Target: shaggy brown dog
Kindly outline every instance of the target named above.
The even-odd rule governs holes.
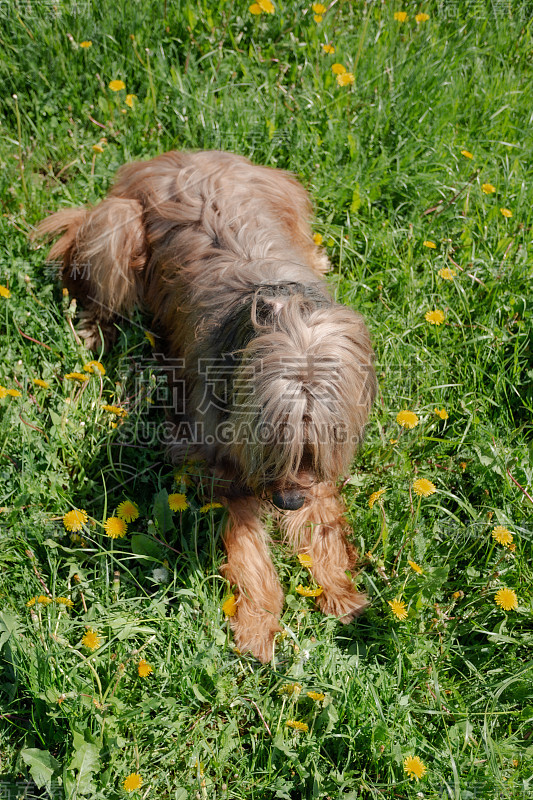
[[[238,647],[265,662],[271,659],[283,601],[282,590],[270,557],[267,536],[260,517],[272,511],[286,539],[297,552],[312,556],[311,576],[323,590],[317,601],[323,612],[350,621],[363,610],[367,599],[356,591],[348,574],[355,566],[355,549],[346,541],[347,526],[335,481],[348,469],[364,427],[375,392],[372,345],[361,317],[333,301],[322,278],[330,264],[314,243],[309,225],[310,203],[304,188],[287,172],[253,165],[245,158],[222,152],[170,152],[148,161],[122,166],[108,197],[92,209],[64,209],[41,222],[37,235],[65,234],[51,249],[50,259],[61,259],[63,283],[86,307],[81,332],[90,348],[113,342],[117,317],[129,315],[136,302],[148,307],[166,343],[166,356],[175,359],[173,382],[184,383],[185,408],[175,409],[176,425],[170,448],[175,461],[200,458],[209,464],[216,492],[230,512],[224,541],[228,557],[222,573],[237,590],[237,611],[231,622]]]

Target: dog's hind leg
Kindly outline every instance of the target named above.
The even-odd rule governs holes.
[[[322,594],[317,598],[317,602],[323,613],[337,616],[342,622],[347,623],[360,614],[369,603],[364,594],[357,592],[347,572],[353,571],[357,558],[357,553],[346,537],[348,527],[344,517],[344,508],[334,486],[327,484],[319,484],[313,489],[310,501],[301,510],[288,514],[282,522],[287,538],[300,553],[310,555],[312,563],[310,567],[313,578],[323,590]]]
[[[226,501],[230,517],[224,538],[227,555],[227,563],[222,566],[221,571],[231,584],[236,586],[238,594],[236,615],[230,620],[237,646],[242,652],[249,651],[258,659],[264,663],[272,660],[275,634],[281,630],[278,622],[283,602],[283,593],[270,556],[267,544],[267,537],[258,516],[259,502],[254,498],[241,498]]]

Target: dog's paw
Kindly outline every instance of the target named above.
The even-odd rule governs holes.
[[[344,588],[340,591],[328,590],[324,590],[323,594],[317,599],[318,604],[322,612],[327,615],[332,615],[338,618],[344,624],[351,622],[354,618],[360,615],[368,605],[369,601],[366,595],[361,593],[356,592],[353,588]]]
[[[232,620],[231,624],[234,634],[235,643],[241,653],[249,652],[262,663],[268,663],[273,659],[275,635],[281,630],[277,620],[271,614],[259,613],[251,614],[246,612],[242,614],[240,609]]]
[[[99,351],[104,345],[104,350],[108,352],[116,337],[116,330],[113,324],[109,322],[97,321],[89,312],[83,312],[79,315],[80,321],[76,331],[83,341],[88,350],[95,351]]]

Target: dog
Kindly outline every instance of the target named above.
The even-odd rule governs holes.
[[[236,613],[230,620],[237,646],[263,662],[272,660],[284,595],[271,559],[263,518],[270,513],[293,551],[307,555],[320,609],[348,623],[367,606],[366,596],[356,590],[350,578],[358,555],[346,536],[349,532],[336,482],[347,472],[363,433],[376,390],[372,345],[361,316],[333,300],[323,277],[330,265],[325,254],[314,241],[310,227],[311,203],[302,185],[289,172],[252,164],[248,159],[225,151],[172,152],[121,167],[108,196],[93,208],[66,208],[41,221],[36,236],[62,236],[52,247],[48,259],[61,262],[62,284],[85,306],[79,330],[91,350],[110,346],[115,338],[117,319],[128,316],[137,303],[148,309],[165,344],[165,353],[177,366],[171,370],[174,382],[184,387],[183,407],[171,409],[175,420],[169,448],[174,464],[190,459],[205,461],[217,495],[229,513],[224,538],[227,560],[221,570],[236,593]]]

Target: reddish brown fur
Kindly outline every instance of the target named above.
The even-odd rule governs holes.
[[[107,198],[92,209],[64,209],[41,222],[36,235],[63,235],[49,253],[52,259],[61,259],[63,283],[86,307],[81,333],[92,348],[113,342],[116,318],[128,315],[138,302],[147,306],[164,337],[168,355],[185,361],[178,378],[186,383],[186,412],[178,416],[175,436],[169,446],[175,461],[190,457],[206,460],[230,516],[224,540],[228,557],[222,571],[238,593],[237,613],[231,622],[238,646],[264,661],[271,659],[284,596],[268,552],[268,538],[260,521],[274,496],[284,508],[303,506],[278,516],[281,529],[295,550],[312,555],[312,576],[325,590],[318,600],[321,609],[348,622],[364,608],[367,599],[356,592],[347,573],[353,570],[357,554],[346,538],[347,528],[335,482],[348,467],[362,435],[375,390],[371,343],[361,317],[332,301],[322,278],[329,265],[325,254],[314,245],[309,224],[310,204],[304,188],[288,173],[257,166],[242,157],[220,152],[172,153],[122,167]],[[219,380],[231,369],[230,387],[223,403],[201,408],[210,381],[198,365],[212,362]],[[180,437],[178,424],[192,422],[203,425],[201,439]],[[221,434],[221,425],[227,425],[233,434],[226,440]]]

